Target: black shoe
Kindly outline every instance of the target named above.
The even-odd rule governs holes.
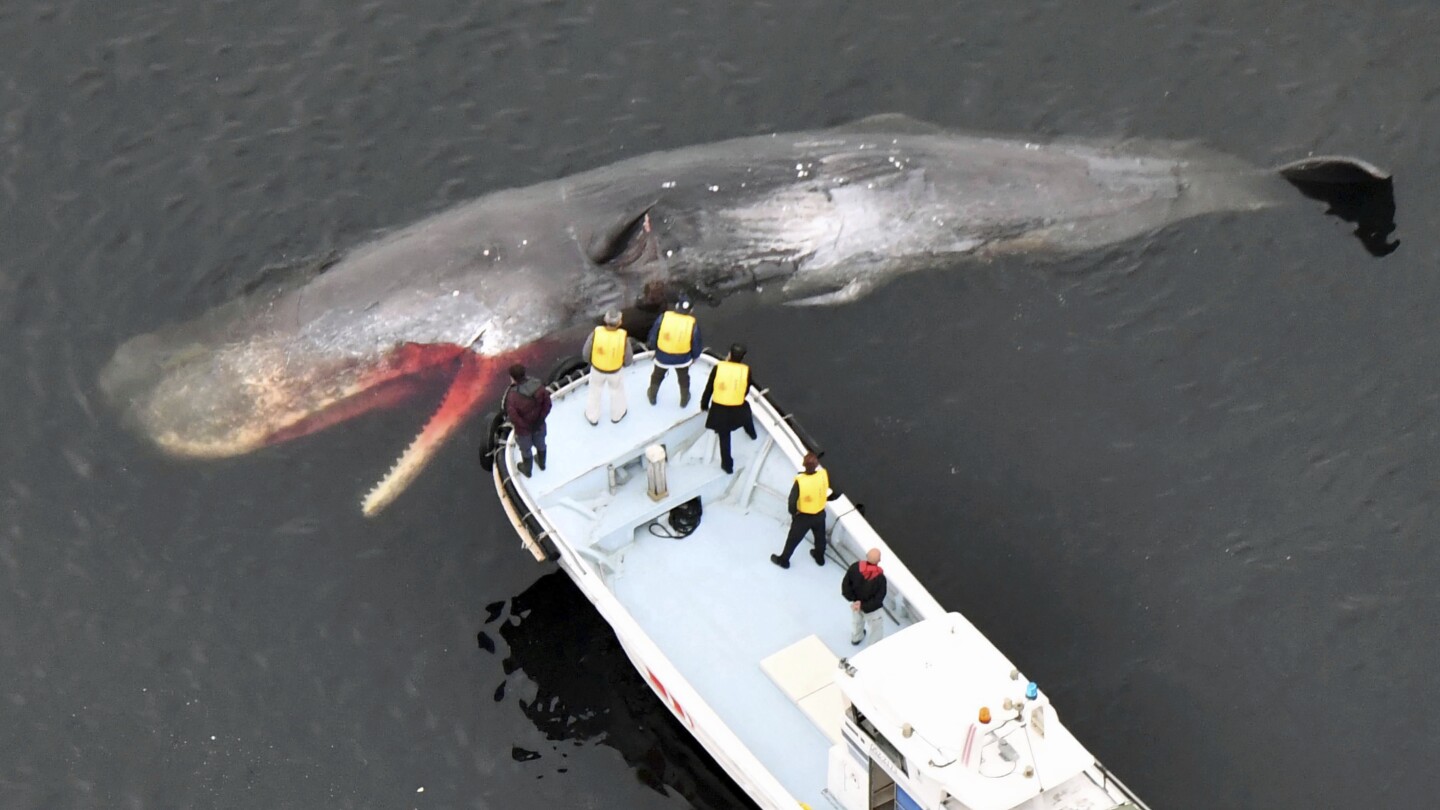
[[[858,646],[863,643],[864,639],[864,634],[858,639],[851,638],[851,645]]]
[[[727,474],[733,474],[734,472],[733,464],[727,465],[722,463],[721,467],[723,471]]]
[[[773,553],[770,557],[770,561],[781,568],[788,569],[790,566],[789,561]]]
[[[811,551],[811,556],[813,560],[814,560],[817,566],[825,566],[825,558],[823,554]]]
[[[523,475],[528,478],[531,477],[532,467],[530,463],[523,460],[516,465],[517,470]]]
[[[690,400],[690,393],[688,389],[682,389],[680,393],[680,407],[683,408],[687,407]]]
[[[648,401],[652,406],[657,404],[658,388],[652,387],[647,390],[647,397]]]
[[[536,464],[542,472],[546,467],[546,451],[538,451],[534,458]]]

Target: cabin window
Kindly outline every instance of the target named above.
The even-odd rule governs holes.
[[[853,723],[873,741],[883,754],[898,768],[903,772],[908,774],[904,757],[900,753],[896,747],[882,734],[878,730],[872,722],[852,704],[846,711]]]

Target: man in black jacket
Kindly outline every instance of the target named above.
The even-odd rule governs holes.
[[[877,548],[870,548],[865,559],[854,563],[847,571],[842,581],[842,596],[850,602],[852,621],[851,645],[860,645],[868,636],[870,643],[878,642],[884,635],[883,604],[888,588],[883,569],[878,565],[881,555]]]

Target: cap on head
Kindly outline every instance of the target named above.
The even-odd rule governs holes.
[[[519,363],[515,363],[509,368],[509,373],[513,381],[520,382],[526,377],[526,369],[524,365]]]
[[[604,316],[604,322],[606,326],[613,327],[618,327],[621,323],[622,319],[622,315],[620,311],[616,309],[611,309],[606,312]]]
[[[684,314],[688,314],[694,308],[692,303],[686,296],[681,296],[675,303],[674,307],[675,311]]]
[[[733,361],[739,361],[743,360],[747,352],[746,347],[740,343],[736,343],[731,346],[729,353],[729,358]]]
[[[814,472],[818,467],[818,457],[814,452],[809,452],[804,457],[802,462],[804,467],[807,472]]]

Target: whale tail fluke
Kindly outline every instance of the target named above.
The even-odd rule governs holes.
[[[1281,165],[1275,170],[1292,182],[1310,182],[1339,184],[1384,182],[1391,179],[1390,173],[1365,160],[1344,156],[1312,156]]]
[[[1299,160],[1277,167],[1276,171],[1307,197],[1325,202],[1328,207],[1326,213],[1356,225],[1354,233],[1371,255],[1379,257],[1387,255],[1399,247],[1399,241],[1389,239],[1395,228],[1395,207],[1392,175],[1367,161],[1341,156],[1317,156]]]

